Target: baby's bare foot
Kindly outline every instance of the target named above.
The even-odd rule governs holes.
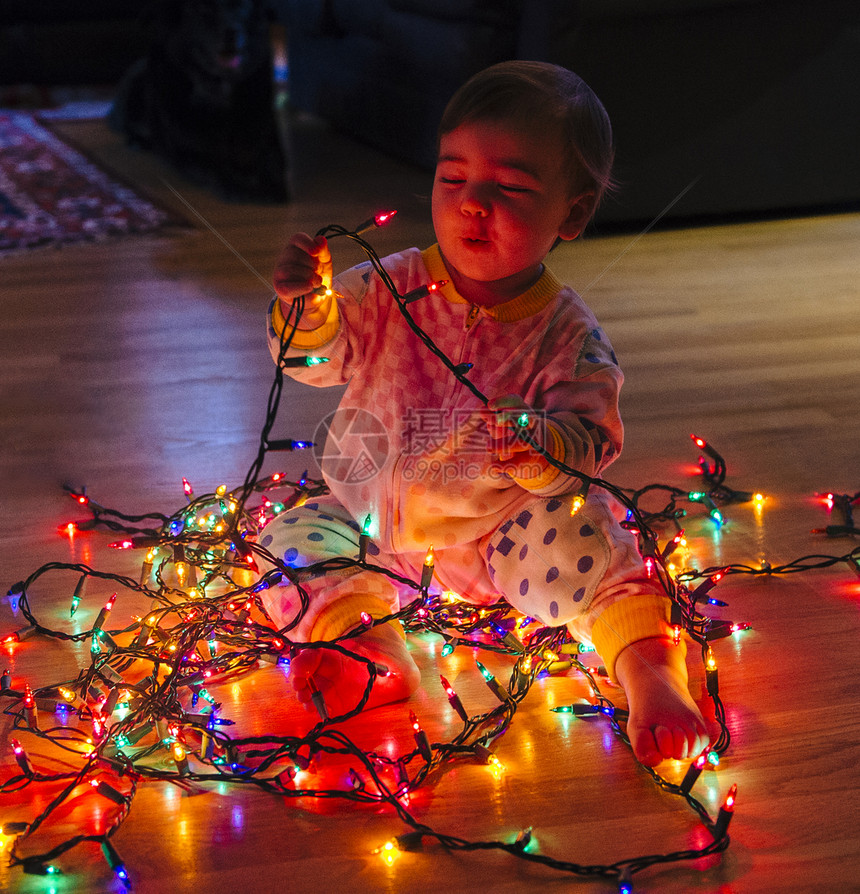
[[[637,759],[646,766],[655,766],[665,759],[685,760],[697,757],[707,746],[709,738],[702,715],[689,693],[684,650],[665,638],[650,638],[632,644],[619,655],[616,664],[616,674],[628,698],[629,715],[627,733]]]
[[[321,697],[328,715],[332,717],[354,711],[365,691],[369,680],[367,664],[334,649],[321,647],[302,649],[291,662],[290,675],[293,687],[300,702],[310,710],[319,710],[314,703],[314,694],[318,691],[317,702]],[[366,707],[371,708],[407,698],[417,689],[420,682],[420,672],[410,654],[400,633],[389,622],[373,628],[355,638],[343,642],[343,647],[375,663],[378,671]]]

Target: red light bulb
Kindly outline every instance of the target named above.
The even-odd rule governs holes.
[[[390,210],[388,211],[383,211],[376,214],[373,218],[375,226],[380,227],[386,224],[397,214],[397,210]]]

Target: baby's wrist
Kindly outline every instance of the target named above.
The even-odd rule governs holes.
[[[305,304],[296,324],[296,328],[305,331],[312,331],[318,329],[324,325],[328,319],[331,312],[332,299],[330,295],[323,297],[322,301],[318,301],[318,296],[305,296]],[[284,299],[279,299],[282,312],[287,319],[290,311],[290,307],[284,308]]]

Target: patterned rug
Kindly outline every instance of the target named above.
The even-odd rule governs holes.
[[[187,227],[188,223],[139,195],[131,188],[95,165],[85,156],[61,140],[30,113],[0,110],[0,256],[35,247],[105,240],[120,236],[153,232],[168,226]]]

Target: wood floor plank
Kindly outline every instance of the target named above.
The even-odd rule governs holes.
[[[427,176],[333,134],[318,122],[296,119],[292,136],[295,199],[280,207],[224,204],[123,143],[100,122],[67,125],[98,159],[196,220],[196,230],[16,256],[0,261],[1,591],[49,561],[79,563],[137,576],[141,556],[109,550],[110,534],[59,535],[56,528],[82,513],[61,489],[67,482],[128,513],[181,507],[184,476],[201,492],[241,482],[256,454],[272,370],[263,339],[269,273],[285,235],[331,223],[355,224],[380,207],[399,207],[400,215],[375,243],[382,253],[430,241]],[[759,514],[747,503],[725,508],[725,527],[690,512],[690,567],[789,562],[806,554],[845,555],[858,541],[810,533],[832,520],[815,492],[860,490],[860,215],[846,214],[621,235],[595,235],[554,252],[550,265],[583,292],[606,328],[625,368],[626,451],[608,477],[631,488],[656,480],[695,490],[693,431],[720,447],[736,487],[765,490],[767,501]],[[722,857],[642,871],[634,879],[636,892],[738,894],[856,890],[860,867],[855,808],[859,791],[860,578],[845,562],[832,568],[782,576],[729,575],[719,588],[730,616],[753,629],[715,644],[733,744],[716,771],[707,771],[695,791],[715,813],[733,781],[739,786],[731,847]],[[406,828],[390,810],[303,798],[297,802],[246,786],[210,782],[192,796],[167,783],[145,782],[115,840],[139,892],[332,891],[465,892],[479,887],[512,894],[543,887],[592,893],[616,890],[615,880],[581,880],[498,853],[453,854],[432,843],[387,867],[371,850]],[[533,825],[540,853],[579,863],[601,863],[706,844],[709,834],[690,811],[653,785],[603,721],[564,720],[548,709],[585,694],[578,677],[557,677],[538,683],[496,749],[509,770],[501,783],[478,764],[460,764],[413,794],[412,808],[422,823],[464,838],[510,840]],[[413,639],[424,682],[411,703],[371,711],[345,725],[364,749],[394,754],[413,749],[408,707],[419,713],[433,741],[450,739],[458,723],[438,684],[441,667],[472,711],[494,704],[467,649],[441,659],[439,638],[428,634]],[[315,721],[291,702],[283,673],[269,666],[213,687],[239,731],[303,734]],[[87,646],[32,639],[0,652],[13,677],[45,686],[87,663]],[[34,593],[34,606],[46,625],[86,631],[109,589],[95,584],[75,620],[68,619],[75,573]],[[289,384],[275,436],[309,438],[338,395]],[[117,891],[97,846],[82,845],[58,861],[65,873],[54,890]],[[80,796],[31,845],[53,844],[110,821],[110,806]],[[0,795],[0,822],[31,819],[57,790]],[[45,879],[8,868],[0,858],[0,888],[24,894],[47,891]],[[269,457],[265,469],[299,477],[312,461],[298,453]],[[14,598],[0,598],[0,635],[21,625]],[[40,769],[67,764],[47,746],[27,742]],[[128,622],[147,606],[125,598],[115,611]],[[702,699],[705,677],[691,654],[692,693]],[[4,735],[0,755],[3,779],[16,769]],[[350,247],[337,245],[338,267],[359,260]],[[686,767],[666,764],[661,770],[678,782]]]

